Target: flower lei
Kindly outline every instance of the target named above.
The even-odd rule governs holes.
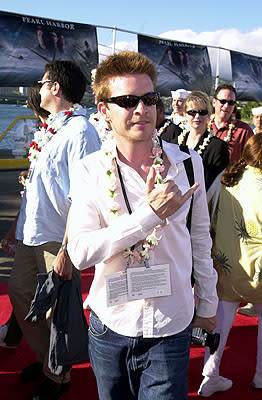
[[[172,120],[170,119],[168,119],[163,126],[159,128],[158,132],[158,136],[160,136],[164,133],[162,132],[165,132],[168,127],[172,122]]]
[[[108,184],[109,198],[111,202],[110,206],[110,210],[114,215],[118,214],[120,210],[120,206],[116,199],[118,195],[117,190],[117,182],[118,182],[116,174],[115,156],[114,151],[115,145],[115,141],[112,134],[108,139],[109,139],[102,144],[102,148],[105,152],[107,163],[106,174],[108,178]],[[125,258],[128,258],[128,265],[133,264],[135,260],[139,263],[145,260],[148,260],[150,256],[149,251],[154,249],[158,244],[162,237],[163,236],[158,237],[156,232],[162,228],[159,224],[146,238],[144,242],[140,251],[130,248],[125,250],[123,254]],[[163,180],[161,174],[164,171],[165,167],[163,164],[162,154],[162,150],[159,142],[157,130],[155,130],[152,136],[152,144],[153,142],[152,152],[153,164],[152,164],[156,171],[155,181],[155,185],[161,184]]]
[[[108,138],[111,131],[108,127],[104,119],[99,112],[94,112],[96,113],[92,113],[89,118],[89,122],[94,126],[98,133],[101,140],[101,142],[103,142]]]
[[[163,126],[164,127],[160,127],[158,131],[158,136],[161,136],[166,130],[171,123],[173,124],[173,123],[172,119],[167,119],[167,120]],[[182,120],[178,125],[180,127],[184,130],[184,129],[188,129],[187,121],[186,120]]]
[[[213,130],[211,130],[211,124],[208,124],[207,130],[209,132],[207,137],[203,140],[203,144],[199,146],[197,152],[200,156],[208,145],[212,137],[216,135],[215,134]],[[187,127],[185,128],[184,128],[180,135],[178,137],[178,145],[179,145],[183,144],[185,137],[190,131]]]
[[[228,126],[228,129],[227,134],[224,138],[223,140],[228,143],[231,140],[232,132],[235,126],[232,120],[231,122]],[[209,123],[210,128],[215,119],[215,115],[212,115],[209,122]]]
[[[72,115],[74,111],[81,108],[80,104],[75,104],[68,110],[63,112],[61,116],[56,118],[55,122],[52,124],[53,119],[56,117],[50,114],[47,121],[42,124],[40,130],[37,131],[34,136],[34,140],[30,144],[29,153],[28,158],[30,162],[35,161],[38,159],[39,154],[44,146],[48,143],[57,132],[64,124],[67,119]],[[51,123],[52,125],[49,129],[48,127]]]

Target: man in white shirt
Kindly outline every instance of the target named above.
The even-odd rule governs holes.
[[[185,121],[184,112],[184,104],[187,97],[191,92],[184,89],[178,89],[174,91],[171,91],[172,101],[172,105],[173,111],[171,115],[172,122],[177,125],[181,123],[183,121]]]
[[[133,52],[121,52],[109,57],[98,66],[93,86],[99,111],[112,128],[115,139],[107,141],[101,151],[80,161],[69,192],[72,202],[69,219],[68,242],[69,254],[75,266],[82,270],[95,264],[95,274],[88,298],[91,310],[90,319],[89,342],[90,358],[97,382],[100,400],[137,399],[178,400],[187,399],[187,380],[192,321],[194,313],[194,301],[191,284],[192,261],[191,242],[194,262],[194,274],[199,298],[194,325],[202,327],[210,332],[214,329],[217,304],[216,285],[217,278],[210,255],[211,245],[202,161],[196,152],[190,152],[193,163],[196,183],[190,188],[183,162],[189,155],[181,151],[177,145],[159,141],[155,130],[156,118],[156,104],[160,96],[155,91],[157,75],[154,64],[142,54]],[[190,206],[190,199],[194,192],[191,229],[191,238],[186,225],[186,220]]]
[[[49,369],[47,365],[50,331],[50,312],[46,319],[39,320],[33,324],[28,323],[24,319],[28,312],[35,293],[37,282],[37,274],[49,272],[55,265],[55,271],[64,279],[71,279],[72,273],[72,265],[66,250],[67,236],[65,232],[67,216],[70,205],[68,195],[71,185],[72,171],[76,162],[88,154],[100,148],[100,142],[96,129],[87,121],[86,112],[79,104],[84,94],[86,87],[86,79],[78,66],[70,61],[55,61],[46,65],[44,75],[39,84],[41,99],[41,107],[50,112],[51,116],[41,129],[35,135],[30,147],[29,157],[31,161],[16,230],[17,245],[14,263],[9,283],[9,294],[15,315],[23,334],[31,348],[35,351],[38,362],[25,368],[21,374],[22,381],[29,382],[42,376],[43,372],[46,378],[31,399],[44,400],[58,399],[70,384],[70,371],[67,375],[55,376]]]
[[[254,129],[253,130],[254,134],[261,133],[262,133],[262,107],[254,107],[256,108],[252,108],[252,121],[254,125]]]

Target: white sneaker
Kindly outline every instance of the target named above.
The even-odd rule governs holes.
[[[257,389],[262,389],[262,374],[258,374],[256,373],[253,379],[252,386]]]
[[[217,392],[229,390],[232,386],[232,381],[224,377],[220,376],[210,377],[206,376],[203,380],[199,388],[198,393],[199,395],[204,397],[208,397]]]
[[[8,326],[6,325],[0,325],[0,341],[4,341],[5,337],[6,337],[8,330]]]
[[[240,308],[239,308],[237,312],[242,315],[253,317],[257,316],[257,315],[254,308],[253,304],[249,303],[247,305]]]

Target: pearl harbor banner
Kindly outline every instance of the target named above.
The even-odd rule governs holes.
[[[262,58],[234,51],[230,51],[231,58],[232,74],[232,80],[237,92],[237,99],[241,101],[262,101]]]
[[[97,67],[98,59],[98,53],[97,34],[95,26],[65,21],[52,20],[44,18],[8,13],[0,11],[0,86],[7,86],[11,87],[24,86],[30,86],[32,81],[41,79],[44,72],[45,64],[54,60],[71,60],[78,64],[90,84],[91,80],[91,70]]]
[[[157,65],[158,77],[157,89],[162,96],[171,96],[171,91],[182,88],[188,90],[200,90],[210,94],[212,84],[211,67],[207,47],[198,45],[150,37],[148,36],[138,35],[138,51],[146,55]]]

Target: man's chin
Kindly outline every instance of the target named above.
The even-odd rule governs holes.
[[[222,113],[222,117],[225,121],[229,120],[232,114],[233,113]]]

